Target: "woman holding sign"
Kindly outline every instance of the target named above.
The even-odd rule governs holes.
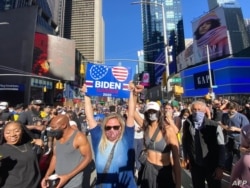
[[[128,187],[133,188],[137,187],[134,178],[134,151],[133,147],[134,133],[134,117],[135,105],[134,96],[141,92],[143,87],[139,86],[135,86],[132,82],[129,86],[128,116],[125,123],[123,118],[120,114],[114,113],[109,114],[104,120],[101,126],[98,125],[94,117],[93,110],[91,102],[90,97],[86,95],[87,91],[86,84],[83,85],[82,90],[85,94],[84,101],[85,99],[85,110],[86,116],[88,120],[91,136],[92,141],[92,145],[95,155],[95,159],[97,175],[97,187],[108,188],[116,187],[123,188]]]

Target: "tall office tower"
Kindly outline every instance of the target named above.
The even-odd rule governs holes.
[[[104,60],[104,24],[102,16],[102,0],[75,0],[73,1],[66,1],[65,8],[64,32],[64,37],[75,41],[76,47],[84,57],[89,61],[100,61]]]
[[[57,24],[56,32],[55,34],[59,35],[57,36],[63,37],[64,29],[64,23],[65,7],[65,1],[67,0],[47,0],[52,16],[53,21]]]
[[[208,0],[208,5],[209,11],[219,6],[225,5],[226,6],[233,6],[238,4],[237,0]]]
[[[168,46],[171,46],[172,51],[169,55],[173,55],[172,59],[175,60],[175,56],[185,49],[184,36],[181,1],[177,0],[147,0],[148,3],[142,3],[142,17],[143,39],[144,57],[145,61],[156,62],[156,61],[165,64],[164,39],[164,31],[167,35]],[[165,66],[150,64],[145,64],[145,71],[149,72],[150,76],[150,82],[151,86],[157,85],[157,81],[164,71],[165,70]],[[176,71],[176,61],[172,61],[169,65],[170,74]],[[165,14],[166,27],[166,31],[163,30],[163,9]],[[164,6],[164,9],[161,7]]]
[[[245,19],[245,23],[247,30],[248,35],[250,38],[250,19]]]

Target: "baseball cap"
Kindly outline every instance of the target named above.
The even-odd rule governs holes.
[[[23,103],[19,103],[21,104],[17,104],[15,107],[15,109],[20,109],[24,107]]]
[[[8,102],[0,102],[0,110],[5,110],[8,106]]]
[[[145,112],[149,110],[161,111],[160,110],[160,105],[156,102],[150,101],[152,102],[148,102],[145,107],[144,112]]]
[[[33,105],[43,105],[44,104],[42,100],[38,99],[34,100],[32,100],[31,103]]]

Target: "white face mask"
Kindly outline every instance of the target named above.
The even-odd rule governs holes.
[[[151,121],[155,121],[159,118],[157,118],[157,113],[150,113],[149,116],[149,120]]]

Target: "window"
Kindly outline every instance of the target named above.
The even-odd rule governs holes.
[[[168,6],[172,6],[173,4],[173,0],[165,0],[165,5]]]
[[[167,11],[166,14],[166,18],[174,18],[174,12],[172,11]]]
[[[174,30],[175,28],[175,24],[173,23],[167,23],[167,29],[170,30]]]

